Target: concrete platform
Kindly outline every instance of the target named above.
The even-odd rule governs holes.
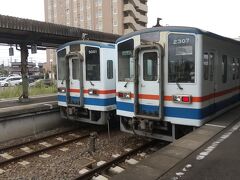
[[[57,96],[53,95],[47,96],[39,96],[31,98],[29,102],[23,103],[18,102],[16,99],[12,100],[4,100],[0,101],[0,142],[2,142],[17,138],[23,137],[41,132],[43,131],[52,129],[58,127],[66,121],[60,117],[59,108],[56,101],[52,100]]]
[[[32,96],[30,97],[28,102],[23,102],[25,103],[19,102],[18,98],[4,99],[0,99],[0,108],[3,108],[15,106],[20,106],[24,104],[25,105],[29,104],[33,104],[37,103],[53,101],[57,101],[57,95],[55,94],[45,94],[47,95],[42,95]]]
[[[227,128],[215,137],[209,142],[182,161],[160,178],[160,180],[170,180],[168,179],[177,180],[183,179],[186,180],[193,180],[191,179],[198,180],[208,179],[215,180],[221,180],[221,179],[225,180],[229,179],[234,180],[238,180],[240,176],[240,140],[239,142],[240,136],[240,130],[239,132],[240,124],[239,120],[237,123],[228,128]]]
[[[129,168],[123,172],[113,177],[112,179],[117,180],[147,180],[160,179],[161,177],[165,179],[172,179],[177,180],[181,178],[189,166],[191,168],[191,165],[187,163],[180,167],[181,171],[177,170],[169,172],[170,169],[174,168],[174,167],[182,162],[197,150],[203,146],[207,143],[214,137],[225,130],[228,127],[240,120],[240,107],[237,107],[219,117],[203,126],[197,129],[193,132],[174,142],[160,150],[154,153],[148,158]],[[197,172],[193,173],[191,177],[189,175],[189,179],[195,179],[198,174]],[[168,171],[169,173],[168,176],[163,177]],[[214,163],[210,168],[213,168]],[[204,151],[203,155],[207,153]],[[207,179],[205,178],[198,178],[201,179]],[[239,155],[240,150],[237,154]],[[178,173],[178,175],[175,174]]]
[[[56,99],[56,95],[47,95],[45,96],[38,96],[30,98],[31,99],[27,102],[23,103],[19,102],[17,99],[7,100],[1,100],[0,103],[0,122],[3,121],[5,121],[11,119],[15,116],[22,116],[27,114],[36,113],[51,110],[51,111],[56,110],[57,112],[58,108]]]

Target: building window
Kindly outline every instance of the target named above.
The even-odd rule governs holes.
[[[98,11],[98,17],[102,17],[102,8],[99,8]]]
[[[118,14],[118,5],[116,1],[113,1],[112,13],[114,14]]]
[[[98,21],[98,27],[99,31],[102,31],[103,27],[102,26],[102,21]]]
[[[98,4],[97,2],[98,6],[102,6],[102,0],[97,0]]]

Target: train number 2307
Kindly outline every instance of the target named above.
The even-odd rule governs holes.
[[[187,44],[191,41],[190,40],[189,38],[185,38],[183,39],[174,39],[173,42],[174,45],[181,44]]]

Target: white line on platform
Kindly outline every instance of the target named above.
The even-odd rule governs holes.
[[[222,135],[209,146],[206,148],[196,156],[196,160],[199,161],[204,160],[210,153],[216,149],[219,145],[220,144],[227,139],[236,131],[240,128],[240,122],[239,122],[235,124],[235,125]],[[187,167],[188,168],[191,168],[192,166],[191,164],[187,164],[182,170],[182,171],[176,173],[176,176],[172,177],[171,180],[177,180],[183,176],[184,176],[186,171],[188,171]],[[215,126],[213,124],[209,124],[211,127],[212,125]],[[223,125],[222,128],[224,128]]]
[[[208,126],[212,126],[215,127],[226,128],[226,126],[218,125],[214,124],[210,124],[208,123],[204,125]]]

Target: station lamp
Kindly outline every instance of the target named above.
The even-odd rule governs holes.
[[[36,54],[37,52],[37,45],[36,44],[32,44],[31,47],[31,52],[32,54]]]

